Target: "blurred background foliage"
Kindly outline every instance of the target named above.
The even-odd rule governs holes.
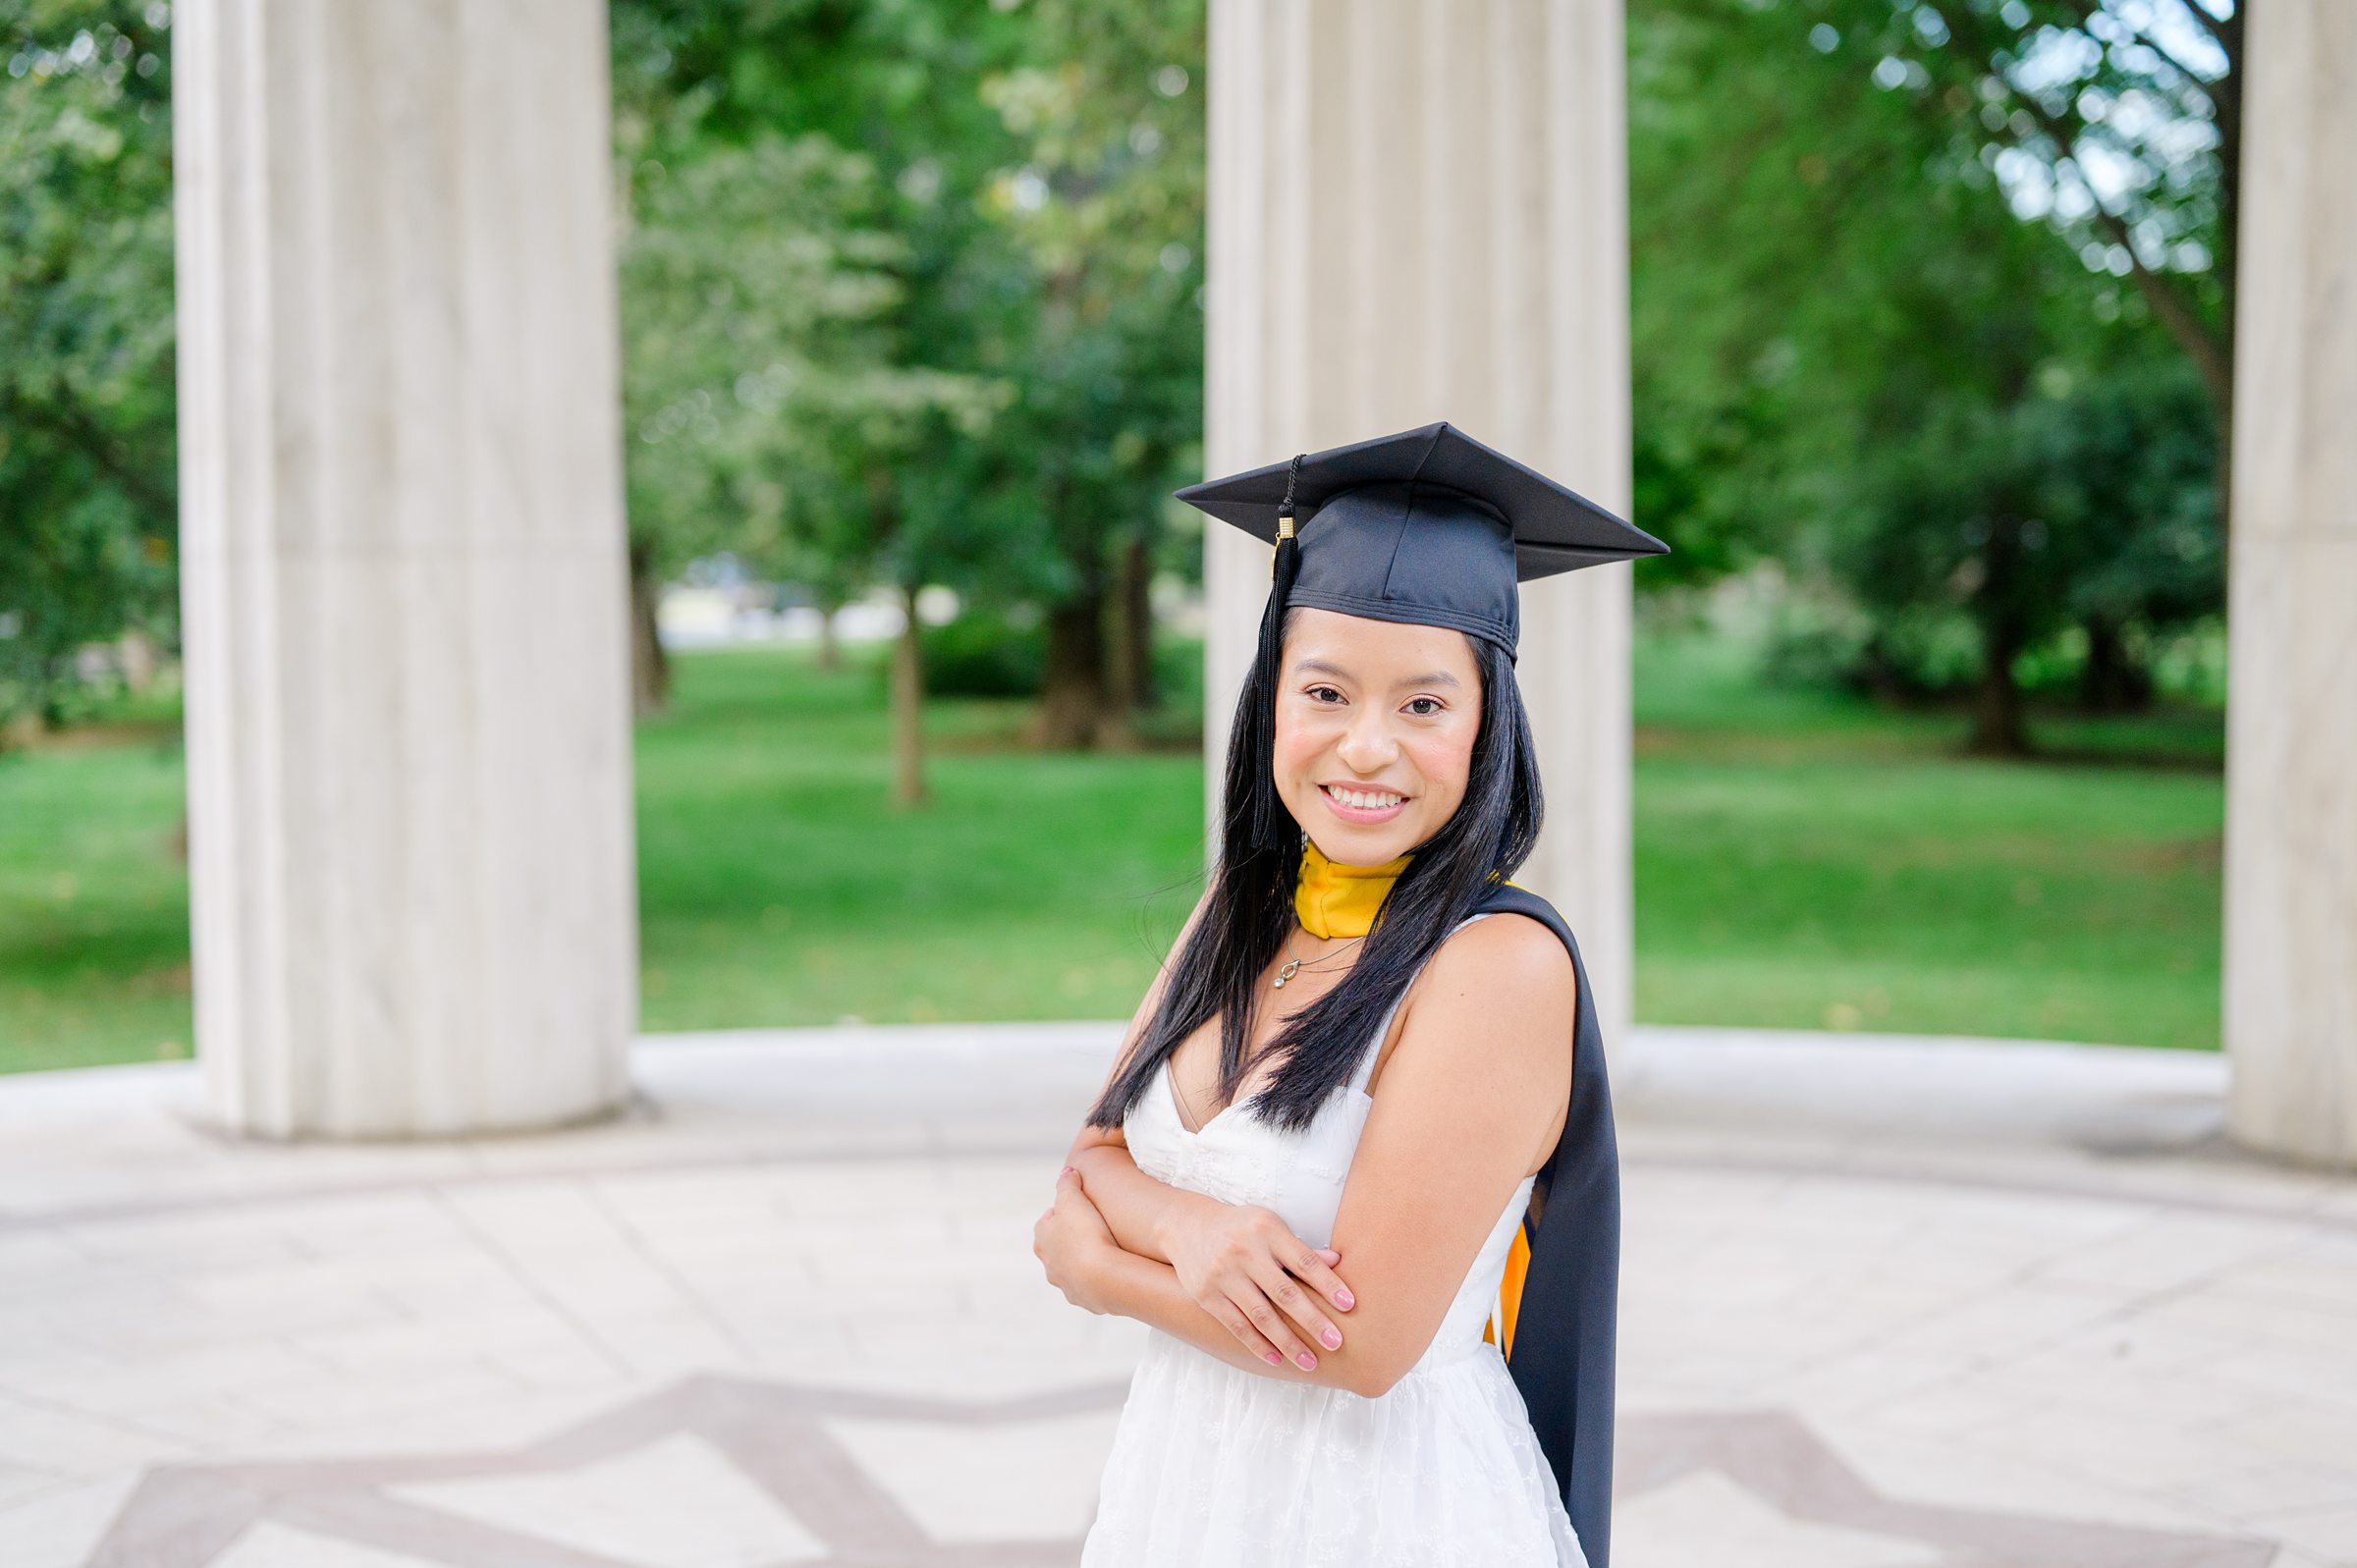
[[[0,4],[0,745],[36,725],[55,729],[86,711],[90,695],[74,676],[82,646],[133,629],[170,640],[177,617],[169,46],[160,9],[1,0]]]
[[[2082,705],[2101,712],[2142,707],[2170,643],[2214,634],[2222,600],[2232,154],[2239,18],[2220,22],[2188,0],[1919,5],[1874,0],[1638,0],[1630,9],[1632,314],[1639,516],[1678,548],[1642,586],[1712,577],[1764,561],[1839,603],[1855,632],[1822,669],[1888,696],[1966,696],[1974,750],[2019,756],[2031,747],[2020,690],[2031,655],[2064,653],[2079,669]],[[1974,657],[1949,655],[1961,632]]]
[[[1636,574],[1646,637],[1639,673],[1640,1015],[1695,1021],[1804,1021],[2215,1043],[2216,827],[2241,19],[2218,0],[1633,0],[1627,6],[1635,517],[1676,548]],[[854,843],[879,824],[944,865],[968,851],[980,758],[1002,753],[1006,795],[1108,788],[1058,829],[1153,845],[1119,895],[1182,886],[1194,873],[1199,689],[1182,635],[1154,617],[1199,578],[1199,530],[1168,493],[1200,473],[1204,189],[1204,0],[613,0],[614,162],[650,976],[671,948],[736,952],[649,990],[649,1024],[913,1015],[906,987],[837,991],[772,964],[777,908],[889,936],[922,877],[821,895],[792,879],[826,855],[758,873],[712,841],[793,814]],[[169,8],[155,0],[0,0],[0,1067],[8,1039],[186,1039],[185,912],[178,845]],[[955,588],[960,619],[875,648],[719,661],[691,683],[654,633],[662,586],[717,555],[821,608]],[[1089,921],[1064,933],[1102,965],[1025,984],[1008,952],[1046,937],[1013,917],[977,948],[974,992],[925,1001],[958,1017],[1125,1011],[1160,926],[1094,948]],[[698,754],[727,733],[766,784],[668,836],[667,747]],[[1950,898],[1977,875],[1950,853],[1976,820],[2030,869]],[[2020,937],[2064,991],[2024,1012],[2000,995]],[[1820,911],[1806,951],[1787,919],[1729,929],[1728,901],[1769,911],[1795,897]],[[775,734],[827,734],[828,775],[795,774]],[[1777,801],[1887,827],[1827,842]],[[2095,941],[2141,908],[2169,950]],[[1978,941],[1944,933],[1912,898],[1976,911]],[[1031,863],[972,894],[1066,886]],[[2070,867],[2071,898],[2020,892],[2044,866]],[[1749,848],[1683,860],[1669,834]],[[2110,858],[2088,847],[2106,821],[2138,841]],[[1928,969],[1970,947],[1988,983]],[[132,1024],[82,997],[115,979]],[[690,867],[764,884],[735,900]]]

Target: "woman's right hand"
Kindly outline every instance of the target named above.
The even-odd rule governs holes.
[[[1288,1361],[1306,1371],[1316,1367],[1314,1349],[1304,1338],[1331,1350],[1341,1345],[1341,1330],[1321,1304],[1347,1312],[1355,1300],[1334,1270],[1341,1256],[1334,1248],[1310,1248],[1272,1211],[1256,1205],[1233,1205],[1208,1199],[1166,1220],[1164,1240],[1169,1259],[1188,1296],[1230,1329],[1253,1353],[1277,1366]]]

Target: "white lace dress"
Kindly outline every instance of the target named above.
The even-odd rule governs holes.
[[[1586,1561],[1503,1356],[1483,1335],[1533,1182],[1526,1176],[1493,1226],[1425,1354],[1380,1398],[1250,1373],[1150,1327],[1101,1480],[1097,1509],[1079,1560],[1084,1568],[1582,1568]],[[1124,1138],[1137,1166],[1158,1179],[1230,1202],[1266,1206],[1312,1246],[1329,1245],[1346,1174],[1372,1100],[1363,1087],[1391,1022],[1387,1015],[1350,1079],[1301,1134],[1286,1133],[1248,1114],[1239,1101],[1191,1133],[1180,1120],[1168,1071],[1124,1119]],[[1350,1315],[1335,1315],[1346,1337]]]

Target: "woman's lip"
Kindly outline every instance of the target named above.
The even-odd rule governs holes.
[[[1345,821],[1357,824],[1374,824],[1390,820],[1404,810],[1406,802],[1404,798],[1397,805],[1378,808],[1365,808],[1349,805],[1336,798],[1326,786],[1320,784],[1319,793],[1331,810]]]

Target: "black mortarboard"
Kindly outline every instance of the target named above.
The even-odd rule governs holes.
[[[1287,605],[1309,605],[1381,620],[1453,627],[1494,641],[1511,658],[1519,635],[1517,583],[1590,566],[1667,553],[1668,546],[1585,498],[1442,421],[1413,430],[1332,449],[1180,489],[1177,497],[1278,547],[1268,618],[1273,623]]]

